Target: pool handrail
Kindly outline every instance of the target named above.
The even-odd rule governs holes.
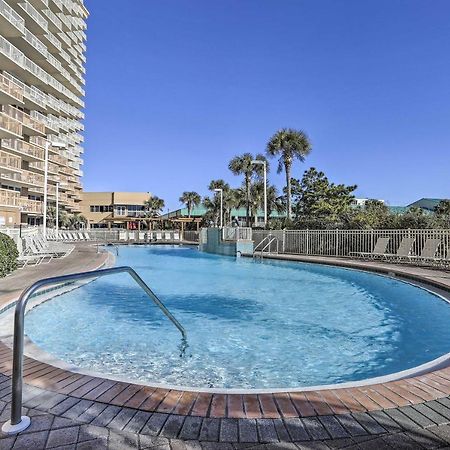
[[[2,431],[8,434],[16,434],[26,429],[31,424],[31,419],[27,416],[22,416],[23,371],[24,329],[24,318],[26,306],[29,300],[36,291],[45,286],[61,284],[95,278],[113,274],[128,273],[144,291],[147,295],[161,310],[164,314],[177,328],[181,332],[183,343],[187,342],[187,336],[184,328],[164,305],[134,269],[128,266],[121,266],[112,268],[102,269],[86,272],[76,273],[48,278],[39,280],[23,291],[18,300],[15,308],[14,323],[12,388],[11,419],[3,425]]]

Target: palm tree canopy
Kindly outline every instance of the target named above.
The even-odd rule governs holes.
[[[156,196],[153,196],[144,202],[144,206],[147,213],[149,217],[158,217],[162,211],[165,205],[165,204],[164,200]]]
[[[267,145],[266,152],[269,157],[279,156],[278,167],[278,174],[283,170],[283,166],[290,166],[295,158],[303,162],[305,158],[312,150],[311,143],[307,135],[304,131],[290,128],[283,128],[275,133],[270,139]]]
[[[230,188],[229,184],[227,183],[222,179],[217,179],[219,180],[213,180],[209,183],[208,188],[210,191],[214,191],[216,189],[221,189],[224,191],[229,190]]]
[[[180,196],[179,201],[182,203],[188,205],[195,206],[199,205],[201,201],[201,197],[197,192],[193,191],[186,191]]]
[[[244,154],[236,156],[231,160],[228,167],[231,172],[235,175],[243,175],[249,179],[255,174],[259,177],[261,177],[263,173],[263,166],[259,164],[253,164],[252,161],[257,160],[266,161],[266,167],[268,172],[269,168],[269,164],[265,156],[261,154],[257,154],[255,158],[251,153],[244,153]]]

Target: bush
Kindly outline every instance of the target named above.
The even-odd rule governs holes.
[[[0,232],[0,277],[4,277],[15,270],[17,266],[18,251],[15,242],[8,236]]]

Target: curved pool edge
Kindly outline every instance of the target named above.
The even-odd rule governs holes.
[[[144,381],[93,371],[73,365],[57,358],[41,348],[26,336],[27,341],[24,354],[36,360],[49,365],[72,373],[153,388],[175,390],[186,392],[217,394],[255,394],[307,392],[353,388],[385,383],[415,377],[436,371],[450,366],[450,352],[430,361],[409,369],[377,377],[356,381],[324,385],[304,386],[289,388],[242,389],[238,388],[205,388]],[[427,290],[450,303],[450,273],[433,270],[436,274],[440,273],[448,276],[448,284],[439,283],[439,288],[425,276],[420,276],[420,268],[398,265],[388,267],[378,262],[367,262],[328,257],[304,257],[297,255],[272,255],[266,258],[288,261],[296,261],[306,263],[331,265],[352,270],[359,270],[393,278]],[[47,301],[68,291],[83,286],[85,282],[67,287],[60,287],[51,292],[33,305],[34,307],[43,302]],[[112,267],[115,263],[115,256],[107,249],[108,257],[97,269],[104,267]],[[0,311],[0,316],[17,302],[17,298]],[[2,342],[8,344],[8,338]]]

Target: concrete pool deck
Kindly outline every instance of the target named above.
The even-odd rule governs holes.
[[[443,448],[450,445],[450,368],[443,368],[400,380],[357,387],[306,391],[253,394],[223,394],[165,389],[117,381],[75,373],[30,358],[24,357],[24,405],[32,419],[32,426],[19,436],[0,435],[0,448],[100,448],[157,448],[166,449],[203,448],[403,448]],[[106,254],[96,254],[96,248],[80,243],[72,255],[62,260],[20,271],[0,282],[0,306],[8,303],[36,279],[60,274],[94,269],[105,263]],[[295,257],[283,255],[283,259],[332,264],[399,275],[415,280],[422,279],[445,291],[450,291],[450,273],[428,269],[330,258]],[[0,424],[8,420],[11,386],[12,350],[0,342]]]

